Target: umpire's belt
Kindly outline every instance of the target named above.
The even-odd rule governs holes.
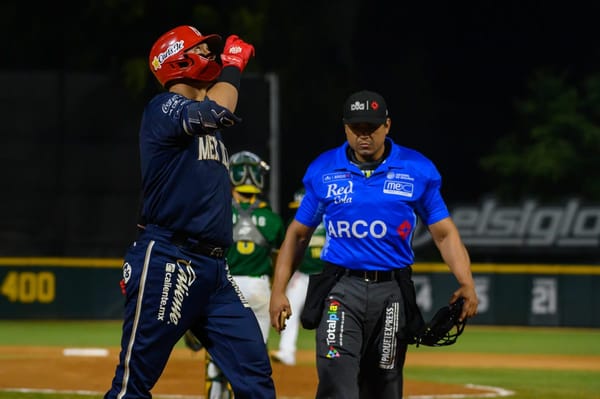
[[[382,282],[394,280],[396,279],[396,275],[395,271],[369,271],[361,270],[345,269],[345,274],[348,276],[357,277],[362,279],[368,282]]]
[[[226,253],[226,247],[218,246],[210,243],[203,240],[192,237],[182,232],[176,232],[171,236],[171,241],[173,244],[195,253],[215,258],[224,258]]]

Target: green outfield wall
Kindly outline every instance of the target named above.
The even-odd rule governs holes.
[[[472,320],[472,324],[542,326],[600,327],[600,265],[578,265],[494,264],[474,263],[472,267],[480,302],[478,315]],[[0,319],[120,319],[124,300],[119,285],[121,278],[121,260],[116,258],[83,258],[8,257],[0,259]],[[457,285],[446,265],[439,263],[419,263],[414,266],[413,277],[417,293],[417,301],[426,319],[432,317],[436,310],[445,305]]]
[[[122,277],[121,259],[81,258],[46,258],[42,257],[22,258],[0,258],[0,318],[7,319],[117,319],[121,317],[124,297],[121,292],[119,283]]]
[[[600,265],[549,265],[527,264],[488,264],[474,263],[472,267],[477,291],[480,302],[477,315],[471,322],[475,324],[504,325],[547,326],[600,327]],[[458,285],[445,264],[420,263],[415,265],[413,276],[417,293],[417,301],[426,319],[432,317],[436,310],[445,305]]]

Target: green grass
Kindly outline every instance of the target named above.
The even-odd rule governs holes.
[[[442,352],[503,353],[531,354],[600,355],[600,329],[553,328],[539,327],[505,327],[467,326],[464,333],[453,346],[434,348],[421,346],[410,350]],[[120,341],[121,321],[0,321],[0,345],[93,346],[93,347],[118,346]],[[314,349],[314,330],[300,330],[298,345],[300,349]],[[268,346],[276,349],[280,336],[271,329]]]
[[[420,347],[412,350],[440,352],[456,352],[489,353],[536,354],[567,355],[600,355],[600,329],[551,328],[545,327],[499,327],[477,326],[467,326],[455,345],[444,347]]]
[[[405,378],[415,380],[454,384],[472,384],[497,387],[502,387],[516,393],[509,397],[513,399],[600,399],[600,372],[584,371],[510,369],[465,368],[431,367],[406,367],[405,372]]]
[[[120,346],[121,321],[0,321],[0,345],[28,345],[51,346],[66,346],[64,345],[95,347]]]
[[[301,329],[298,336],[297,345],[298,349],[305,350],[314,350],[315,346],[315,330],[307,330]],[[278,347],[280,335],[275,332],[275,330],[271,329],[268,341],[268,345],[270,349],[277,349]]]
[[[107,347],[115,347],[120,345],[121,321],[12,321],[0,320],[0,345],[25,345],[58,346]],[[302,330],[298,339],[298,349],[314,349],[314,331]],[[277,347],[279,340],[279,336],[272,328],[269,340],[269,346],[273,349]]]
[[[413,366],[405,368],[405,378],[409,379],[454,384],[470,384],[501,387],[515,392],[514,399],[600,399],[600,372],[593,371],[513,369],[503,368],[420,367]],[[454,353],[458,359],[462,353],[475,353],[537,355],[543,354],[554,355],[600,356],[600,329],[551,328],[539,327],[504,327],[468,326],[455,345],[437,348],[427,347],[411,347],[409,351],[424,352]]]
[[[456,384],[472,384],[502,387],[515,392],[511,399],[600,399],[600,371],[580,371],[495,368],[436,367],[412,366],[405,369],[406,379]],[[425,347],[411,347],[408,351],[450,353],[459,357],[463,353],[497,353],[568,355],[600,355],[600,329],[521,327],[468,326],[455,345],[437,348]],[[116,347],[120,340],[121,321],[0,321],[0,345],[12,345]],[[0,399],[100,399],[100,396],[84,396],[72,394],[53,395],[49,394],[0,392]],[[314,349],[314,331],[301,330],[298,343],[300,349]],[[269,340],[269,348],[276,348],[280,337],[272,330]]]

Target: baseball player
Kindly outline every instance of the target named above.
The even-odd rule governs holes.
[[[248,151],[242,151],[232,155],[230,159],[229,176],[233,192],[233,237],[234,243],[227,251],[227,261],[231,274],[241,293],[256,316],[262,332],[263,341],[266,347],[270,326],[269,308],[270,288],[270,281],[273,271],[273,259],[284,237],[285,228],[281,217],[271,209],[268,203],[259,198],[263,191],[267,174],[270,168],[268,164],[255,154]],[[208,355],[206,368],[207,394],[208,399],[227,399],[232,397],[227,381],[217,365],[213,363],[212,358]],[[198,348],[187,344],[194,339],[188,337],[185,342],[193,351]]]
[[[396,144],[388,135],[391,125],[385,100],[377,92],[360,91],[350,95],[344,104],[343,121],[346,142],[340,146],[322,153],[307,168],[303,180],[306,193],[287,231],[276,262],[270,305],[271,325],[281,331],[280,313],[290,311],[290,303],[286,295],[287,284],[299,261],[298,253],[302,253],[319,223],[324,222],[327,237],[321,258],[326,262],[322,273],[311,275],[311,282],[319,280],[326,284],[318,286],[310,284],[307,296],[323,291],[320,287],[328,287],[323,295],[316,330],[316,348],[318,383],[316,398],[370,399],[401,399],[403,392],[403,369],[407,346],[418,331],[411,331],[414,320],[423,319],[417,306],[410,270],[415,258],[411,245],[418,217],[426,224],[441,255],[460,286],[449,298],[451,304],[464,297],[460,319],[475,316],[478,304],[468,253],[440,193],[441,177],[433,163],[419,152]]]
[[[142,197],[138,237],[127,250],[124,258],[122,288],[126,291],[120,355],[110,389],[105,395],[105,399],[151,398],[151,391],[164,369],[174,346],[189,328],[195,334],[230,382],[236,398],[276,398],[269,358],[260,328],[253,313],[237,289],[228,270],[225,258],[227,248],[232,244],[231,191],[228,172],[229,156],[220,133],[241,120],[234,114],[242,72],[255,52],[253,46],[235,35],[228,36],[223,46],[220,35],[204,35],[192,26],[183,25],[166,32],[152,46],[149,56],[150,69],[165,90],[150,100],[143,113],[139,135],[142,182]]]
[[[300,327],[300,315],[304,306],[309,279],[310,274],[321,272],[323,268],[323,262],[320,258],[322,249],[325,242],[325,231],[322,222],[316,228],[311,238],[301,263],[290,279],[286,290],[286,294],[290,302],[292,313],[287,320],[285,328],[280,333],[279,349],[270,355],[273,360],[290,366],[296,364],[296,360],[297,340]],[[304,187],[294,192],[294,200],[288,204],[290,209],[297,209],[305,193]]]

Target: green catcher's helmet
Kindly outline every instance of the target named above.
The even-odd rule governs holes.
[[[231,155],[230,160],[229,171],[230,181],[236,191],[243,193],[257,194],[262,192],[264,187],[265,177],[271,167],[257,155],[248,151],[242,151]]]

